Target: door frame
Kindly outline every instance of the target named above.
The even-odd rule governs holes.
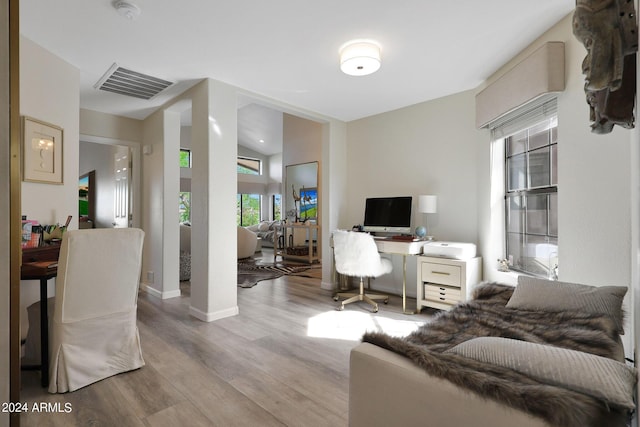
[[[91,135],[80,134],[79,139],[80,143],[94,143],[116,146],[117,145],[130,147],[132,169],[130,186],[131,198],[131,212],[132,218],[130,223],[132,228],[141,228],[142,211],[141,210],[141,182],[142,178],[141,169],[141,144],[137,142],[112,138],[95,136]]]

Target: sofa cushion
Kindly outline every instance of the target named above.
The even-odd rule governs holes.
[[[634,409],[633,392],[637,374],[635,369],[613,360],[588,353],[558,347],[499,337],[479,337],[461,343],[447,351],[479,361],[509,368],[533,378],[543,383],[564,387],[605,401],[611,405],[626,409]]]
[[[618,333],[623,334],[624,314],[622,308],[622,303],[628,288],[620,286],[605,286],[597,287],[566,282],[552,281],[521,275],[518,279],[518,284],[512,296],[507,304],[507,308],[518,308],[528,310],[537,310],[559,312],[570,310],[577,310],[597,314],[606,314],[613,319]]]

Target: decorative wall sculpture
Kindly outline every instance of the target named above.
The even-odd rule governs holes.
[[[592,132],[599,134],[611,133],[614,124],[629,129],[634,127],[634,117],[633,113],[636,89],[636,54],[638,47],[638,28],[633,0],[576,0],[576,7],[573,17],[573,34],[588,50],[582,65],[582,70],[585,77],[584,89],[589,107]]]

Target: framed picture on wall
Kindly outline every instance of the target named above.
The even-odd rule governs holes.
[[[23,181],[57,184],[63,184],[63,161],[62,157],[63,149],[63,129],[57,126],[29,117],[24,116],[23,119]]]

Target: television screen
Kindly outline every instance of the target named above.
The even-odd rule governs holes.
[[[364,231],[377,232],[386,232],[411,233],[412,196],[406,196],[404,197],[391,197],[367,198],[365,206]]]

